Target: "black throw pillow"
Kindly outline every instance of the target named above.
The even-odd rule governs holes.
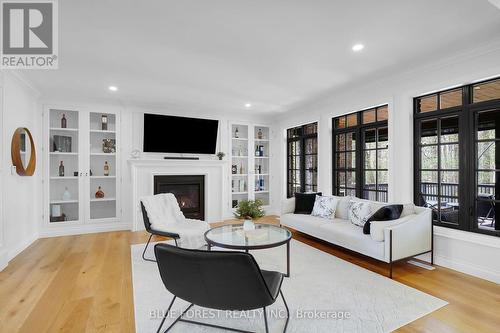
[[[295,193],[295,209],[294,214],[311,214],[312,211],[314,206],[315,200],[317,195],[321,196],[323,194],[320,192],[318,193]]]
[[[403,210],[403,205],[389,205],[382,207],[375,212],[366,222],[363,227],[363,234],[370,234],[370,228],[371,222],[376,221],[387,221],[399,219],[401,214]]]

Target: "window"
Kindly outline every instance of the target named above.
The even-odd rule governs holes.
[[[414,99],[415,147],[415,204],[432,208],[434,224],[447,227],[500,236],[500,226],[496,221],[496,213],[500,206],[500,150],[496,150],[496,144],[500,139],[500,80],[496,79],[416,98]],[[431,98],[436,101],[435,105],[429,102]]]
[[[459,118],[456,116],[446,116],[425,120],[420,123],[420,141],[419,145],[420,163],[418,170],[420,174],[420,190],[418,204],[424,206],[431,207],[435,212],[433,217],[436,222],[440,222],[447,224],[459,225],[460,220],[459,193],[459,179],[460,173],[459,168],[460,152],[458,131],[459,133]]]
[[[296,192],[313,192],[317,191],[317,122],[301,126],[287,129],[287,197],[293,197]]]
[[[350,195],[372,200],[387,201],[388,167],[388,129],[387,125],[388,115],[388,107],[386,105],[338,117],[333,119],[333,189],[335,195]]]

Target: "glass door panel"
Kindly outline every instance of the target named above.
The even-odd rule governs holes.
[[[460,222],[460,202],[459,198],[460,178],[459,163],[460,165],[460,150],[458,133],[459,129],[459,118],[456,116],[422,121],[420,124],[420,138],[419,142],[420,160],[420,171],[419,169],[420,183],[419,204],[433,209],[433,221],[440,223],[458,225]]]
[[[48,168],[49,186],[49,223],[55,223],[73,221],[77,221],[81,218],[79,201],[80,185],[79,132],[80,128],[78,111],[51,109],[49,111],[49,164]]]
[[[230,126],[231,134],[231,207],[236,208],[239,203],[244,200],[249,200],[249,179],[250,175],[249,171],[249,158],[251,154],[254,154],[253,148],[249,146],[249,139],[253,136],[249,131],[249,126],[241,124],[233,124]],[[268,135],[261,131],[261,134],[263,138]]]
[[[318,170],[317,161],[317,138],[315,137],[313,138],[305,138],[304,141],[305,153],[304,151],[305,163],[305,183],[304,181],[305,188],[305,192],[317,192],[317,174]]]
[[[496,215],[499,205],[497,204],[500,200],[499,192],[500,180],[500,151],[496,149],[498,140],[500,142],[500,110],[481,112],[476,115],[475,148],[476,156],[475,171],[475,214],[474,221],[478,229],[494,231],[500,230],[500,226],[496,222]]]
[[[387,127],[383,126],[381,127],[377,127],[365,129],[362,133],[363,139],[363,161],[362,165],[363,169],[362,177],[363,181],[362,186],[362,195],[364,199],[379,201],[387,201],[388,181],[388,163],[387,159],[388,155],[388,131]]]
[[[116,115],[90,112],[89,115],[89,141],[90,152],[89,160],[90,162],[88,174],[89,178],[89,204],[90,220],[97,220],[113,218],[117,218],[117,168],[116,149],[117,145],[116,138]]]

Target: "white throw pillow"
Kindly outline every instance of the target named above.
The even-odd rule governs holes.
[[[334,218],[336,209],[338,202],[336,198],[332,196],[322,196],[316,195],[315,201],[311,215],[314,216],[326,218]]]
[[[369,202],[355,201],[351,200],[349,206],[349,220],[355,225],[360,226],[358,227],[363,227],[366,221],[372,213],[371,210],[371,206]]]
[[[415,205],[413,203],[403,204],[403,210],[400,217],[404,217],[410,215],[415,214]]]
[[[346,220],[350,219],[349,218],[349,204],[352,198],[351,196],[335,196],[336,200],[338,201],[336,210],[335,217]]]

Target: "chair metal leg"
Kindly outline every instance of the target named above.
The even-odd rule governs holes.
[[[268,322],[267,318],[266,307],[263,307],[263,312],[264,316],[265,326],[266,333],[268,333],[269,332],[268,327]]]
[[[194,305],[192,304],[190,304],[190,306],[184,310],[180,316],[163,332],[166,333],[177,323],[177,322],[183,320],[181,319],[184,314]]]
[[[289,321],[290,315],[289,309],[283,294],[280,288],[280,294],[282,298],[284,304],[287,312],[287,317],[285,325],[283,332],[284,333],[286,332]]]
[[[152,262],[156,262],[156,260],[147,258],[145,256],[146,251],[153,235],[154,234],[150,234],[150,236],[144,249],[142,255],[143,260]]]
[[[158,328],[157,333],[159,333],[161,329],[170,310],[173,305],[174,302],[176,298],[176,296],[174,296],[166,312],[164,317],[163,318],[159,327]]]

